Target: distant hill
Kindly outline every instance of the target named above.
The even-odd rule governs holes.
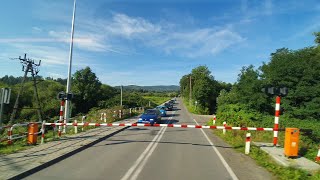
[[[179,91],[180,89],[180,87],[175,85],[166,85],[150,86],[139,86],[133,85],[129,85],[127,86],[123,86],[123,89],[126,90],[135,90],[139,91],[140,90],[149,91],[162,92],[175,91]],[[121,88],[118,86],[114,87],[117,88]]]

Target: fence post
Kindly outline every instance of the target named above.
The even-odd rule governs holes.
[[[73,123],[74,127],[74,131],[76,135],[78,133],[77,120],[74,120],[74,125]]]
[[[316,162],[320,162],[320,146],[319,144],[319,149],[317,155],[317,157],[315,159]]]
[[[247,133],[246,136],[245,150],[245,154],[249,154],[250,150],[251,135],[251,133]]]
[[[107,114],[108,113],[104,112],[104,123],[106,123],[107,119]]]
[[[273,131],[274,133],[273,145],[275,146],[277,145],[278,137],[279,122],[280,108],[281,98],[282,97],[278,96],[276,98],[275,114],[274,128],[275,130]]]
[[[213,119],[213,125],[217,124],[216,123],[216,116],[214,114]]]
[[[224,130],[223,128],[223,133],[225,136],[226,131],[225,126],[226,128],[226,122],[223,122]]]
[[[45,125],[46,121],[44,120],[42,124],[41,131],[42,135],[41,133],[41,144],[45,143],[44,142],[45,134]]]
[[[100,113],[100,119],[102,122],[103,118],[103,113]]]

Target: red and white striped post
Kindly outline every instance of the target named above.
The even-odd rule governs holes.
[[[249,154],[250,150],[251,135],[251,133],[247,133],[246,136],[245,150],[245,154]]]
[[[320,146],[319,144],[319,149],[317,155],[317,157],[315,159],[316,162],[320,162]]]
[[[12,127],[9,127],[8,129],[8,133],[7,136],[8,134],[8,139],[7,144],[10,145],[12,144]]]
[[[226,132],[226,127],[225,129],[226,125],[226,122],[223,122],[224,129],[223,130],[223,134],[227,133]]]
[[[278,134],[279,124],[280,108],[281,98],[282,97],[278,96],[276,98],[275,114],[274,128],[274,132],[273,145],[276,146],[278,141]]]
[[[74,120],[74,133],[77,134],[78,133],[77,120]]]
[[[214,114],[213,119],[213,125],[217,124],[216,123],[216,116]]]
[[[61,100],[60,113],[59,122],[62,123],[63,123],[64,116],[64,112],[65,100]],[[62,127],[63,126],[59,126],[58,129],[58,136],[61,137]]]
[[[44,142],[45,134],[45,125],[46,121],[45,120],[42,122],[41,133],[41,144],[45,143]]]

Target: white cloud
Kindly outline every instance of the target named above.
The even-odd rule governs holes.
[[[152,34],[157,33],[161,31],[161,27],[146,20],[142,18],[138,17],[130,17],[124,14],[123,14],[117,13],[119,14],[114,14],[114,15],[110,23],[110,24],[105,25],[104,28],[109,32],[115,35],[119,35],[128,38],[130,38],[136,35],[143,34]]]
[[[42,29],[38,27],[34,26],[33,28],[32,26],[32,32],[37,33],[42,32]]]

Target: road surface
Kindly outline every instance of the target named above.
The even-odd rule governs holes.
[[[85,179],[132,180],[136,179],[149,180],[180,179],[184,180],[189,179],[238,179],[237,177],[203,130],[199,129],[193,129],[158,127],[131,127],[97,144],[55,164],[33,174],[25,178],[28,179]],[[176,102],[174,111],[168,111],[168,117],[162,118],[162,123],[178,123],[197,124],[186,111],[179,100]]]

